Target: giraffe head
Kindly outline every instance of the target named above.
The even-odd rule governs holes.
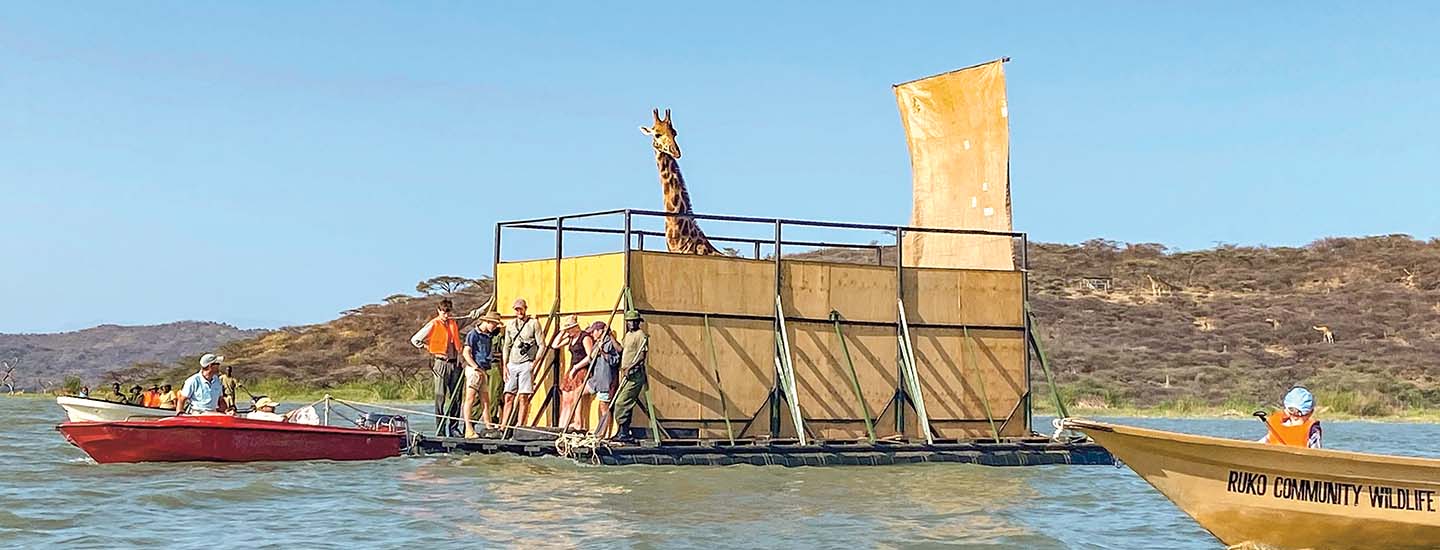
[[[662,119],[658,109],[652,110],[654,121],[651,127],[640,126],[640,131],[652,137],[652,145],[657,152],[666,154],[676,159],[681,158],[681,152],[675,139],[677,134],[671,121],[669,108],[665,110],[664,118]]]

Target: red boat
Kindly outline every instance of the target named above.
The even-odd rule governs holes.
[[[144,421],[66,422],[56,427],[67,440],[84,451],[98,463],[204,461],[246,462],[253,461],[340,460],[368,460],[399,456],[407,439],[404,417],[384,417],[385,421],[369,423],[367,428],[352,428],[247,419],[228,415],[194,415]]]

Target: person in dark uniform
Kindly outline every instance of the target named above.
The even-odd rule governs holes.
[[[648,380],[646,371],[648,350],[648,336],[642,328],[643,320],[638,311],[628,309],[624,316],[626,333],[622,341],[622,352],[619,376],[620,380],[612,406],[615,420],[617,424],[617,431],[613,439],[618,442],[633,442],[635,438],[631,430],[631,424],[634,408],[643,394]]]

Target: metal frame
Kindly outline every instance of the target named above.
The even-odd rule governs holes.
[[[883,245],[783,239],[785,226],[894,232],[894,265],[897,284],[896,299],[904,305],[904,259],[903,242],[907,233],[994,236],[1021,240],[1018,269],[1022,274],[1023,303],[1029,303],[1029,242],[1027,233],[965,229],[925,227],[692,213],[683,214],[641,209],[613,209],[593,212],[498,222],[495,228],[492,273],[497,273],[502,259],[503,233],[505,229],[555,231],[555,281],[557,294],[561,286],[561,261],[563,257],[563,236],[564,232],[619,235],[623,238],[623,274],[626,285],[630,283],[632,271],[631,253],[636,250],[645,251],[645,236],[664,236],[663,232],[635,229],[635,217],[656,218],[682,217],[692,219],[769,225],[773,227],[773,239],[706,235],[710,241],[752,244],[754,260],[761,259],[762,245],[770,243],[772,249],[776,295],[783,289],[783,249],[785,245],[795,246],[875,250],[875,265],[884,265]],[[894,398],[896,431],[905,433],[906,418],[904,405],[912,400],[904,386],[903,357],[897,357],[897,385]],[[1032,429],[1032,383],[1030,370],[1031,350],[1027,344],[1024,348],[1024,369],[1025,391],[1020,398],[1026,412],[1024,420],[1027,432]],[[772,385],[770,403],[770,431],[772,437],[779,437],[780,411],[779,401],[780,383],[778,371]],[[585,219],[616,215],[622,216],[623,228],[597,227],[567,223]],[[1022,341],[1028,343],[1032,335],[1028,316],[1022,326]],[[898,337],[903,337],[903,322],[878,324],[894,324]],[[778,310],[774,319],[777,329],[784,325]],[[798,318],[793,320],[805,322],[830,322]],[[993,328],[975,326],[967,328]]]

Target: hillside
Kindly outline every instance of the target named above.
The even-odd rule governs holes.
[[[0,360],[18,364],[15,374],[17,388],[43,389],[67,376],[76,376],[93,381],[108,379],[104,375],[139,362],[171,362],[185,356],[199,354],[227,343],[255,337],[266,332],[262,330],[243,330],[229,325],[211,322],[183,321],[159,325],[141,326],[103,325],[73,332],[42,334],[0,334]]]
[[[1292,383],[1303,382],[1328,393],[1332,402],[1348,398],[1348,408],[1381,415],[1407,406],[1440,408],[1440,240],[1418,241],[1402,235],[1353,239],[1325,239],[1304,247],[1222,247],[1201,251],[1169,252],[1163,246],[1094,240],[1078,245],[1036,243],[1032,247],[1031,302],[1040,324],[1039,333],[1070,399],[1095,407],[1150,406],[1180,403],[1248,407],[1272,400]],[[329,323],[278,331],[223,347],[243,379],[286,378],[327,386],[362,380],[401,384],[422,395],[426,362],[408,346],[407,338],[430,314],[435,300],[394,296],[384,303],[360,307]],[[481,305],[489,295],[489,280],[453,295],[461,312]],[[872,253],[826,250],[802,255],[839,261],[873,261]],[[132,371],[136,376],[183,375],[194,367],[154,366]],[[1324,343],[1318,325],[1329,326],[1335,342]]]

